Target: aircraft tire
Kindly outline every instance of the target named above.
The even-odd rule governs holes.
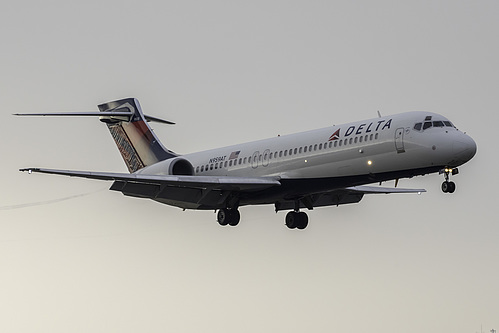
[[[228,224],[231,226],[237,226],[240,220],[240,214],[238,210],[236,209],[233,209],[229,210],[229,220]]]
[[[290,229],[294,229],[297,227],[298,223],[298,215],[296,212],[292,211],[291,211],[286,214],[285,222],[286,226]]]
[[[218,223],[222,226],[226,226],[229,223],[230,219],[230,215],[227,209],[223,208],[221,209],[219,209],[217,215],[217,219]]]
[[[445,193],[454,193],[456,189],[456,184],[454,182],[450,181],[446,181],[442,183],[442,191]]]
[[[455,183],[451,181],[448,185],[449,185],[448,188],[448,193],[454,193],[456,188],[456,187]]]
[[[304,212],[301,212],[297,213],[297,215],[298,219],[297,228],[301,230],[305,229],[308,225],[308,215]]]

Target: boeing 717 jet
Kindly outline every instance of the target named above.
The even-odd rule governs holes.
[[[293,134],[182,155],[178,154],[164,147],[147,122],[174,123],[144,114],[137,99],[129,98],[98,105],[99,112],[18,114],[42,116],[98,116],[101,122],[106,124],[130,173],[95,172],[31,168],[24,168],[19,171],[45,173],[112,181],[111,190],[120,192],[127,196],[151,199],[158,202],[184,209],[216,210],[219,225],[236,226],[240,220],[239,206],[273,204],[276,211],[288,211],[284,222],[289,229],[305,229],[308,224],[308,216],[303,210],[311,210],[318,207],[357,203],[367,194],[394,193],[422,193],[425,189],[406,189],[368,185],[393,180],[397,184],[399,179],[440,172],[445,179],[441,187],[444,193],[454,193],[456,186],[449,177],[458,173],[458,167],[472,159],[476,152],[476,144],[472,138],[459,130],[445,116],[428,112],[408,112]]]

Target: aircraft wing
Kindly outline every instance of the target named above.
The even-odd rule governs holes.
[[[271,187],[282,185],[276,178],[254,177],[235,177],[213,176],[189,176],[133,174],[121,173],[99,172],[46,169],[41,168],[25,168],[18,171],[26,171],[30,173],[34,172],[41,173],[62,175],[74,177],[121,182],[132,183],[138,185],[149,185],[166,186],[188,188],[194,188],[226,190],[260,190]]]
[[[268,177],[243,177],[209,176],[156,175],[137,174],[64,170],[36,168],[26,168],[19,171],[43,173],[110,181],[114,181],[109,190],[120,191],[127,196],[152,199],[182,208],[195,209],[212,209],[223,206],[226,200],[230,200],[234,193],[244,193],[248,196],[256,195],[261,196],[257,192],[281,185],[280,179]],[[359,202],[365,194],[416,193],[427,192],[423,189],[415,189],[393,188],[373,186],[354,186],[308,196],[300,199],[300,208],[311,208],[315,207],[346,204]],[[284,200],[276,203],[276,210],[295,209],[294,201]]]
[[[331,191],[314,194],[302,197],[299,202],[299,208],[304,208],[311,209],[318,207],[348,204],[356,203],[360,202],[365,194],[384,194],[407,193],[415,193],[419,194],[425,192],[425,189],[416,189],[394,188],[375,186],[351,186],[353,187],[339,188]],[[276,205],[276,211],[283,210],[295,209],[295,203],[292,201],[279,201]]]

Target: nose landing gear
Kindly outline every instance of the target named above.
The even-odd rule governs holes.
[[[447,168],[442,171],[444,174],[445,180],[442,184],[441,187],[443,192],[446,193],[454,193],[455,189],[456,189],[456,185],[454,182],[450,181],[449,182],[449,178],[450,174],[455,175],[459,172],[457,168]]]

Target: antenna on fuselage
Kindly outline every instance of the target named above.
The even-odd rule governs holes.
[[[381,118],[382,117],[380,112],[381,111],[377,110],[378,117]]]

